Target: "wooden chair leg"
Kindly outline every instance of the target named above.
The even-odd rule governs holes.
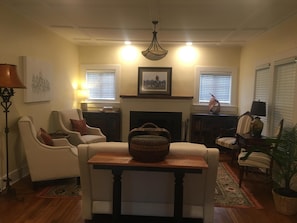
[[[240,166],[239,173],[239,187],[241,187],[241,185],[243,178],[245,170],[245,167],[244,166]]]

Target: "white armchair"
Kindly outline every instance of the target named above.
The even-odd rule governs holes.
[[[27,116],[24,116],[19,119],[18,124],[20,134],[22,142],[24,148],[29,169],[30,175],[32,182],[47,180],[59,179],[77,177],[80,175],[78,163],[78,153],[77,148],[69,143],[67,139],[63,138],[57,139],[50,139],[52,145],[43,144],[39,138],[38,140],[38,134],[31,118]]]
[[[71,144],[75,145],[93,143],[100,142],[104,142],[106,141],[106,137],[102,132],[100,128],[91,127],[86,124],[84,124],[84,134],[78,131],[79,130],[74,131],[71,121],[84,121],[82,113],[83,112],[79,109],[68,109],[70,110],[53,111],[53,115],[55,127],[57,131],[61,131],[69,135],[68,141],[69,140]]]

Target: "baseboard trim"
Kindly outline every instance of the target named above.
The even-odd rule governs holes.
[[[17,182],[23,178],[29,175],[29,171],[28,166],[25,166],[18,169],[12,170],[14,171],[9,172],[9,177],[11,180],[11,185],[15,184]],[[5,176],[7,175],[2,175],[0,179],[0,189],[1,191],[5,190],[6,185],[5,181],[7,177]]]

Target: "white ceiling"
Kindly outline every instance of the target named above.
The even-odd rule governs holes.
[[[152,20],[159,20],[157,27],[158,35],[158,40],[161,44],[174,43],[183,43],[187,41],[191,41],[195,44],[202,44],[241,45],[261,34],[269,30],[292,16],[297,14],[297,0],[0,0],[0,3],[9,6],[21,14],[49,29],[76,44],[81,45],[94,45],[110,43],[123,43],[126,39],[136,43],[149,43],[152,38],[152,33],[153,29]]]

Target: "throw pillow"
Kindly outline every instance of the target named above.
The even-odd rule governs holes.
[[[80,132],[81,135],[86,135],[87,133],[87,128],[86,121],[84,119],[80,120],[78,120],[70,119],[72,126],[72,130],[75,131]]]
[[[47,131],[42,128],[40,128],[39,132],[38,130],[37,138],[43,143],[50,146],[54,146],[54,143],[51,136],[47,133]]]

